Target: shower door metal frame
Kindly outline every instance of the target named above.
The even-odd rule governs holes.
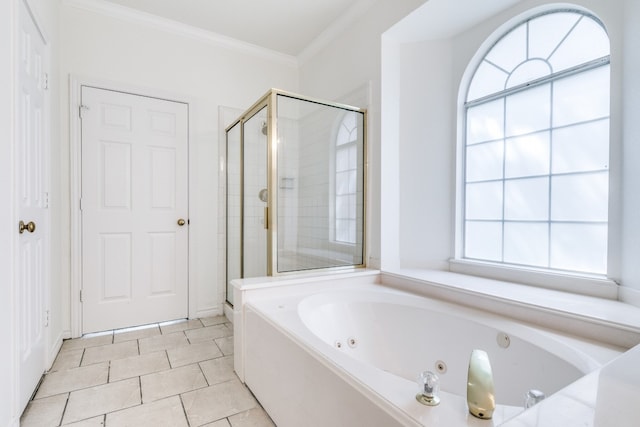
[[[271,89],[225,129],[226,141],[226,153],[228,153],[228,133],[235,125],[240,125],[240,160],[240,247],[241,259],[240,268],[241,276],[244,277],[244,124],[266,107],[267,117],[267,206],[265,210],[265,227],[267,231],[267,276],[284,276],[298,273],[301,271],[278,272],[277,265],[278,235],[278,211],[277,202],[278,198],[277,149],[277,97],[282,96],[363,114],[363,175],[362,238],[362,264],[317,268],[312,270],[327,271],[335,271],[366,267],[366,260],[368,256],[367,239],[367,205],[368,201],[367,190],[368,175],[367,118],[367,110],[340,103],[326,101],[300,95],[277,89]],[[226,221],[226,253],[227,261],[225,265],[228,267],[228,221]],[[229,192],[227,187],[226,194],[226,209],[228,212],[229,198]],[[229,168],[227,156],[226,170],[228,174]],[[225,283],[229,279],[225,275]],[[228,187],[228,177],[226,181]]]

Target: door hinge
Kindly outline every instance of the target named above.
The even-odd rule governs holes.
[[[43,78],[42,85],[44,90],[48,90],[49,88],[49,77],[48,73],[44,73]]]
[[[81,104],[80,104],[78,108],[79,110],[79,116],[81,120],[83,117],[83,111],[87,110],[91,110],[90,109],[87,105]]]
[[[79,201],[79,209],[81,212],[83,207],[82,204],[82,198],[80,198]]]
[[[79,293],[80,300],[81,304],[83,302],[83,298],[82,291],[81,289]]]
[[[47,327],[49,326],[50,318],[50,310],[45,310],[44,326]]]

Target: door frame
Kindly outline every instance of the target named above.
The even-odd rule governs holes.
[[[193,230],[197,230],[197,216],[194,209],[193,184],[195,180],[195,168],[197,153],[196,144],[191,144],[194,126],[194,119],[193,108],[195,104],[191,97],[168,92],[160,89],[150,88],[95,78],[71,74],[69,78],[69,128],[70,150],[70,239],[71,258],[70,272],[70,301],[71,337],[76,338],[82,336],[82,304],[80,297],[82,286],[82,228],[80,204],[82,176],[81,145],[81,128],[82,124],[80,119],[81,93],[82,85],[112,91],[182,103],[187,104],[188,124],[188,136],[187,140],[188,160],[188,194],[189,226],[187,230],[189,234],[188,263],[188,318],[197,318],[197,287],[195,282],[194,253],[195,242]]]

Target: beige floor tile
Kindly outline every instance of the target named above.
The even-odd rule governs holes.
[[[230,427],[229,421],[225,418],[226,419],[219,420],[212,423],[209,423],[202,426],[203,427]]]
[[[111,367],[108,381],[113,382],[125,379],[162,371],[170,369],[169,362],[165,351],[150,353],[123,359],[111,360]]]
[[[122,342],[132,340],[160,335],[161,332],[159,327],[156,323],[152,325],[147,325],[117,330],[114,331],[114,343]]]
[[[223,315],[219,315],[221,316],[207,317],[199,319],[202,321],[202,322],[204,326],[211,326],[226,323],[230,321]]]
[[[233,336],[229,336],[229,337],[220,338],[214,340],[222,352],[225,356],[232,355],[234,351]]]
[[[63,427],[101,427],[105,425],[105,415],[100,415],[100,416],[80,421],[68,424],[63,424]]]
[[[258,406],[256,401],[246,387],[237,380],[233,380],[224,383],[216,384],[212,386],[191,392],[183,394],[182,399],[190,424],[198,426],[221,419]]]
[[[228,419],[232,427],[275,427],[275,425],[265,411],[261,407],[257,407],[231,416]]]
[[[188,338],[190,343],[192,343],[226,337],[232,335],[232,334],[226,326],[222,324],[218,325],[210,326],[203,328],[185,331],[185,333]]]
[[[98,364],[61,371],[53,372],[46,375],[36,395],[36,399],[95,386],[107,383],[109,367],[107,362]]]
[[[137,341],[128,341],[119,343],[100,346],[85,349],[85,353],[82,362],[82,366],[84,366],[107,361],[121,359],[138,355],[138,345]]]
[[[177,347],[167,350],[168,357],[172,367],[174,368],[202,361],[219,357],[223,355],[222,353],[214,341],[204,341],[188,345]]]
[[[179,396],[173,396],[168,398],[145,404],[119,411],[107,414],[107,426],[114,427],[188,427],[187,420]]]
[[[140,354],[144,354],[172,348],[188,344],[187,338],[183,331],[169,334],[140,339],[139,344]]]
[[[181,320],[163,323],[160,324],[160,327],[163,334],[168,334],[182,331],[192,329],[202,328],[203,326],[202,322],[198,319],[192,319],[190,320],[184,319]]]
[[[71,393],[69,399],[63,420],[65,423],[69,423],[78,421],[141,404],[139,378],[130,379],[77,391]]]
[[[31,401],[28,405],[21,418],[20,422],[20,426],[25,427],[42,427],[57,426],[59,425],[67,402],[68,394],[66,393]]]
[[[76,349],[60,351],[57,356],[55,361],[50,370],[52,372],[70,369],[79,367],[81,362],[82,357],[84,352],[84,348],[79,348],[81,349]]]
[[[187,392],[201,388],[207,387],[207,382],[198,364],[193,364],[186,366],[144,376],[140,377],[142,388],[142,398],[144,403],[146,403]]]
[[[62,350],[69,350],[82,348],[86,348],[104,345],[113,343],[113,332],[106,332],[108,333],[89,334],[81,338],[72,339],[63,341]]]
[[[233,356],[227,356],[201,362],[200,365],[209,385],[216,384],[236,379],[237,378],[233,368]]]

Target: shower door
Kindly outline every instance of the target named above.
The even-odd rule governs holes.
[[[266,105],[246,120],[241,120],[227,131],[227,285],[227,301],[233,305],[233,289],[230,282],[235,279],[266,276],[268,272],[266,213],[267,201],[267,108]]]
[[[265,106],[249,119],[243,122],[243,246],[243,278],[267,276],[267,234],[265,209],[267,205],[267,127],[266,123],[267,117]]]

